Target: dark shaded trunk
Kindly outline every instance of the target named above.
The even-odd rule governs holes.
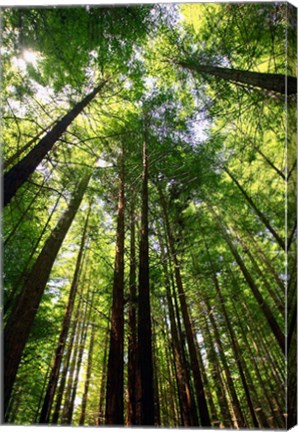
[[[118,204],[117,238],[116,243],[116,252],[114,273],[113,292],[110,341],[108,363],[106,397],[106,401],[105,424],[110,425],[124,425],[124,403],[123,398],[124,384],[123,380],[124,368],[124,279],[124,244],[125,236],[124,213],[125,202],[124,193],[124,155],[122,149],[120,164]]]
[[[208,408],[200,370],[196,350],[193,331],[183,286],[180,271],[180,267],[175,246],[174,237],[173,237],[169,221],[167,206],[160,187],[158,186],[160,197],[161,206],[163,210],[165,225],[169,242],[170,252],[174,267],[174,271],[182,315],[184,323],[189,351],[192,372],[193,372],[194,383],[197,400],[201,422],[201,426],[206,427],[211,426]]]
[[[43,387],[40,395],[34,419],[34,424],[38,423],[38,419],[40,415],[40,411],[42,407],[42,404],[44,399],[44,395],[46,390],[49,377],[51,369],[52,368],[48,367],[46,375],[44,379]]]
[[[203,74],[208,74],[216,77],[222,79],[233,82],[236,84],[243,84],[283,94],[287,93],[289,95],[297,93],[297,78],[280,74],[265,73],[233,69],[209,65],[204,65],[194,61],[178,61],[176,63],[184,68]]]
[[[280,247],[284,250],[285,250],[285,241],[282,239],[271,225],[269,221],[265,215],[258,208],[253,201],[248,195],[241,185],[240,185],[238,181],[230,171],[226,168],[224,168],[224,170],[230,177],[237,186],[240,191],[250,205],[268,230],[270,231],[272,235],[276,240]]]
[[[59,220],[45,244],[30,272],[14,308],[11,313],[4,331],[4,368],[5,372],[4,383],[5,384],[4,397],[5,411],[7,406],[25,345],[28,339],[32,325],[50,274],[53,265],[60,248],[75,216],[82,200],[90,178],[90,175],[83,178],[74,192],[68,207]]]
[[[278,324],[269,307],[265,301],[254,281],[234,245],[227,233],[226,229],[223,224],[213,210],[212,211],[215,217],[217,223],[238,265],[255,298],[265,316],[270,327],[283,353],[285,352],[285,337]]]
[[[137,339],[136,316],[137,301],[136,280],[136,261],[135,238],[135,220],[134,207],[132,204],[130,219],[130,262],[129,285],[129,300],[128,323],[128,419],[127,424],[130,426],[136,424],[136,379],[137,357]]]
[[[50,414],[58,379],[63,354],[69,329],[71,317],[76,296],[83,255],[85,246],[88,222],[91,209],[91,205],[90,205],[88,214],[84,226],[80,247],[76,262],[75,271],[73,277],[69,295],[67,307],[65,313],[59,338],[58,345],[56,349],[54,362],[52,368],[44,401],[40,416],[39,423],[49,423]]]
[[[157,363],[158,365],[157,359],[158,353],[156,337],[156,330],[154,320],[152,322],[152,331],[153,329],[152,338],[153,338],[152,343],[153,364],[154,368],[154,426],[156,427],[161,425],[160,404],[160,397],[158,378],[159,373]]]
[[[71,123],[83,110],[89,103],[99,92],[108,81],[102,81],[96,88],[81,101],[75,105],[73,109],[68,112],[53,128],[50,132],[49,131],[34,148],[18,163],[9,170],[4,176],[3,182],[4,186],[4,207],[8,204],[15,195],[18,190],[35,170],[46,155],[52,148]]]
[[[94,346],[95,331],[95,327],[93,324],[91,331],[90,341],[88,353],[88,355],[86,377],[83,396],[82,401],[81,412],[79,421],[79,425],[83,427],[85,420],[86,411],[88,396],[89,388],[91,377],[92,366],[92,362]]]
[[[28,149],[29,149],[31,145],[35,143],[44,133],[52,127],[54,126],[54,124],[58,121],[54,121],[45,129],[41,130],[37,135],[30,140],[23,146],[16,151],[12,156],[6,159],[5,160],[3,163],[3,169],[7,168],[10,165],[20,156]]]
[[[143,426],[154,426],[154,397],[153,374],[152,339],[150,299],[149,274],[149,250],[148,227],[148,167],[147,144],[147,125],[145,125],[144,130],[143,157],[142,190],[142,202],[141,221],[140,244],[139,267],[138,316],[138,363],[140,383],[137,391],[140,396],[137,401],[136,409],[137,411],[137,423]]]

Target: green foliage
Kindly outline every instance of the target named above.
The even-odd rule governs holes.
[[[167,296],[167,283],[174,303],[175,270],[159,191],[164,197],[195,338],[207,378],[205,389],[215,408],[216,426],[224,424],[218,392],[219,378],[213,370],[218,365],[225,389],[230,418],[234,416],[232,399],[211,315],[219,332],[225,358],[248,426],[253,427],[246,394],[241,381],[228,323],[232,326],[254,406],[261,427],[284,428],[284,390],[285,360],[268,322],[227,240],[233,245],[280,328],[284,331],[285,278],[296,279],[293,270],[294,252],[290,255],[289,268],[285,270],[285,254],[260,216],[264,216],[282,239],[295,235],[295,196],[289,197],[285,224],[285,180],[294,162],[296,135],[294,98],[288,97],[288,114],[285,109],[283,96],[181,68],[178,63],[204,64],[258,72],[285,73],[286,59],[284,35],[288,32],[293,53],[295,26],[287,21],[287,5],[278,3],[157,5],[156,6],[11,8],[3,10],[3,113],[2,130],[5,171],[16,165],[62,117],[104,78],[108,79],[106,86],[71,124],[3,213],[4,252],[3,256],[5,323],[37,256],[68,205],[71,195],[86,172],[93,174],[81,206],[57,256],[25,349],[12,396],[8,423],[37,424],[67,304],[86,215],[91,205],[84,256],[63,361],[70,345],[73,360],[75,349],[84,333],[80,326],[87,315],[87,330],[72,421],[73,426],[79,424],[86,376],[91,327],[95,326],[95,340],[85,420],[85,425],[97,425],[101,396],[105,401],[106,347],[109,335],[116,241],[119,161],[123,150],[125,179],[125,339],[128,332],[127,322],[129,299],[130,249],[130,210],[135,212],[137,261],[139,256],[143,142],[147,139],[149,172],[149,241],[154,363],[162,426],[181,426],[178,392]],[[287,188],[295,189],[295,169]],[[177,320],[185,337],[184,323],[181,317]],[[127,403],[127,375],[125,371],[125,407]],[[126,338],[124,361],[127,368],[127,342]],[[72,347],[70,338],[72,329],[76,334]],[[185,349],[186,363],[189,369],[189,352]],[[288,67],[293,74],[295,58]],[[242,191],[228,172],[237,179]],[[68,403],[63,398],[61,409]],[[285,148],[286,138],[291,152]],[[215,278],[224,301],[220,297]]]

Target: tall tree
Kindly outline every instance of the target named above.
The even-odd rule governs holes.
[[[86,174],[81,180],[72,196],[68,207],[65,211],[50,235],[45,244],[29,274],[21,292],[10,315],[4,330],[4,367],[5,371],[4,384],[4,405],[6,411],[12,389],[25,345],[28,339],[33,322],[50,274],[53,265],[60,248],[80,205],[89,182],[90,178],[90,174]]]
[[[217,66],[202,64],[199,61],[193,60],[177,61],[177,64],[182,67],[201,74],[208,74],[218,78],[230,81],[236,84],[243,84],[254,87],[289,95],[297,93],[297,81],[295,77],[281,74],[264,73],[258,72],[235,69],[231,69]]]
[[[71,123],[95,97],[106,84],[107,80],[103,80],[95,89],[79,102],[58,122],[55,125],[40,141],[24,158],[10,169],[4,176],[4,207],[8,204],[15,195],[18,190],[36,169],[46,155],[52,148]]]
[[[106,404],[105,423],[109,425],[124,425],[123,379],[124,367],[124,274],[124,252],[125,230],[124,218],[125,200],[125,186],[124,169],[125,159],[123,145],[119,163],[119,183],[118,204],[117,227],[116,251],[113,288],[113,298],[111,322],[110,344],[109,349],[107,379]]]
[[[137,421],[139,425],[149,426],[154,424],[154,396],[153,373],[152,338],[150,300],[149,269],[149,250],[148,227],[148,175],[149,171],[148,160],[148,129],[147,118],[144,118],[143,157],[142,188],[141,230],[140,235],[139,271],[138,290],[138,365],[140,377],[139,387],[137,390]]]

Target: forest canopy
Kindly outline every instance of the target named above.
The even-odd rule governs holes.
[[[3,421],[9,424],[94,425],[284,429],[296,423],[296,301],[296,160],[297,46],[296,9],[287,3],[198,3],[107,6],[2,8],[1,61],[2,71],[3,249]]]

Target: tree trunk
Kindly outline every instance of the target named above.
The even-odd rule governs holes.
[[[143,157],[142,190],[142,204],[141,221],[140,244],[139,267],[139,282],[138,305],[138,365],[140,377],[140,385],[137,391],[140,396],[137,402],[137,409],[138,423],[143,426],[154,426],[154,397],[153,374],[152,339],[151,321],[150,300],[149,275],[149,251],[148,228],[148,167],[147,144],[147,125],[145,125],[144,130]]]
[[[259,425],[254,409],[247,382],[244,372],[243,367],[243,361],[241,356],[239,347],[237,339],[233,328],[228,316],[225,305],[224,300],[219,284],[216,273],[213,266],[213,263],[209,254],[208,248],[205,242],[209,259],[211,270],[212,277],[216,291],[217,295],[218,295],[225,322],[230,338],[233,352],[239,372],[240,377],[244,391],[254,427],[258,428],[263,426]]]
[[[172,346],[176,370],[177,383],[182,423],[182,426],[186,427],[197,426],[197,424],[193,424],[192,419],[192,410],[193,410],[191,398],[191,390],[186,371],[186,365],[185,365],[181,349],[181,344],[176,323],[174,309],[171,295],[170,282],[167,264],[166,261],[166,255],[160,232],[158,233],[161,252],[161,256],[165,278],[164,281],[166,289],[167,303],[169,314],[170,325],[172,341]]]
[[[88,353],[87,368],[85,384],[84,388],[84,392],[82,400],[81,412],[80,416],[79,425],[83,427],[85,420],[86,409],[88,397],[89,387],[91,378],[92,362],[93,352],[94,348],[95,328],[93,324],[91,331],[90,341]]]
[[[231,240],[227,233],[225,227],[216,214],[212,208],[212,213],[214,214],[216,221],[235,259],[253,294],[261,309],[265,316],[270,327],[283,353],[285,352],[285,337],[278,324],[269,307],[265,301],[254,281]]]
[[[284,173],[274,165],[274,164],[259,148],[255,147],[256,150],[263,158],[271,168],[273,168],[276,173],[285,181],[286,181],[286,177]]]
[[[120,163],[118,206],[117,237],[113,289],[113,298],[111,324],[110,343],[109,349],[107,379],[106,400],[105,425],[124,425],[124,404],[123,400],[124,382],[124,327],[124,245],[125,235],[124,212],[125,203],[124,192],[124,156],[122,148],[122,153]]]
[[[48,132],[32,150],[18,163],[9,170],[4,176],[3,182],[4,186],[4,207],[8,204],[15,195],[18,190],[35,170],[46,155],[52,148],[71,123],[83,110],[89,103],[99,92],[107,82],[106,80],[100,83],[96,88],[81,101],[74,106],[53,128],[50,132]]]
[[[39,423],[49,423],[50,414],[58,379],[63,354],[69,329],[71,317],[76,296],[83,255],[86,241],[87,229],[91,208],[90,204],[83,230],[79,252],[77,258],[75,270],[70,290],[67,307],[65,313],[59,338],[58,345],[56,349],[55,357],[51,372],[45,397],[40,416]]]
[[[131,426],[136,424],[136,379],[137,357],[136,310],[137,304],[136,279],[136,262],[135,239],[135,220],[134,207],[132,204],[130,227],[130,262],[129,285],[129,289],[128,334],[128,418],[127,425]]]
[[[15,301],[16,300],[22,283],[26,277],[27,272],[32,259],[37,250],[42,238],[45,233],[54,214],[60,201],[61,195],[59,195],[51,212],[39,236],[36,240],[33,246],[32,250],[25,263],[22,271],[15,283],[11,293],[9,297],[4,301],[3,310],[4,319],[9,315],[9,310],[11,310]]]
[[[253,244],[260,258],[267,268],[269,273],[273,276],[276,282],[280,289],[280,293],[284,296],[285,289],[283,281],[280,278],[278,274],[274,268],[273,267],[270,259],[266,256],[264,252],[258,243],[254,235],[247,229],[246,230],[247,235],[248,233],[249,239]]]
[[[278,311],[280,312],[281,316],[283,316],[285,311],[283,302],[284,303],[279,297],[277,293],[272,289],[271,284],[267,281],[266,277],[261,269],[258,264],[250,250],[246,245],[242,239],[238,236],[238,237],[243,248],[245,252],[248,256],[257,274],[259,275],[263,282],[263,284],[266,289],[270,295]]]
[[[106,387],[107,365],[107,361],[108,349],[110,332],[109,323],[108,321],[104,345],[104,349],[102,367],[102,374],[101,378],[100,391],[99,402],[98,411],[97,426],[99,426],[104,423],[104,413],[105,391]],[[109,322],[110,320],[110,314],[109,316]]]
[[[240,428],[244,428],[248,427],[247,423],[244,417],[240,404],[236,391],[230,370],[226,359],[225,352],[224,348],[222,344],[219,331],[217,326],[216,321],[213,315],[213,311],[210,304],[209,299],[205,298],[204,302],[207,308],[208,314],[213,330],[220,357],[223,365],[228,388],[230,392],[231,396],[233,409],[238,427]]]
[[[73,194],[69,206],[60,219],[47,240],[34,265],[26,281],[14,308],[11,313],[5,328],[4,335],[4,366],[5,374],[4,381],[5,385],[4,396],[5,411],[7,406],[20,362],[23,350],[28,339],[33,322],[49,277],[51,270],[60,248],[75,216],[82,200],[91,175],[86,175],[81,181]]]
[[[52,127],[55,126],[53,125],[57,122],[56,120],[49,125],[49,126],[44,129],[42,129],[39,133],[20,148],[10,157],[4,160],[3,165],[3,169],[7,168],[10,165],[34,143],[48,130]]]
[[[82,363],[85,346],[87,337],[88,327],[92,310],[95,291],[93,291],[91,296],[90,305],[87,300],[86,305],[85,312],[83,320],[82,331],[80,340],[78,348],[79,348],[77,357],[75,377],[73,385],[70,389],[71,389],[69,403],[67,404],[67,408],[66,412],[65,419],[66,424],[71,424],[73,415],[75,399],[77,391]],[[89,296],[90,288],[90,284],[88,287],[87,297]]]
[[[297,81],[295,77],[280,74],[264,73],[234,69],[209,65],[203,65],[198,62],[192,61],[180,61],[176,63],[184,68],[203,74],[205,73],[237,84],[243,84],[283,94],[287,93],[289,95],[297,93]]]
[[[245,328],[242,322],[243,318],[238,311],[238,308],[233,300],[233,307],[235,315],[240,326],[243,339],[247,351],[250,355],[256,375],[258,379],[258,383],[260,386],[267,402],[269,408],[271,412],[274,422],[269,424],[263,423],[261,428],[281,428],[284,426],[280,424],[273,407],[271,398],[267,391],[266,385],[264,381],[260,370],[259,365],[255,358],[255,355],[252,350],[250,342],[247,337],[248,329],[247,327]]]
[[[58,422],[61,406],[62,401],[65,388],[68,370],[69,370],[70,360],[74,343],[76,333],[78,325],[78,321],[81,309],[82,298],[80,297],[77,307],[75,316],[73,320],[72,325],[71,333],[69,338],[67,350],[65,354],[64,363],[63,368],[61,373],[61,377],[55,403],[55,407],[51,422],[52,425],[58,424]]]
[[[84,330],[86,315],[86,309],[87,307],[86,304],[82,311],[80,309],[79,321],[76,330],[77,334],[75,335],[74,344],[69,370],[67,378],[67,385],[64,396],[63,407],[60,424],[63,425],[69,425],[71,420],[71,414],[70,416],[71,408],[71,402],[73,391],[76,371],[76,367],[78,363],[80,347],[83,339]]]
[[[276,240],[280,247],[284,250],[285,250],[285,241],[282,239],[271,225],[269,221],[265,215],[260,211],[253,201],[248,195],[241,185],[240,185],[238,181],[230,171],[226,168],[223,170],[227,173],[237,186],[247,201],[253,209],[265,226],[271,233]]]
[[[198,361],[194,339],[194,336],[185,295],[180,272],[180,268],[175,247],[174,238],[172,234],[168,215],[167,206],[160,187],[158,186],[160,197],[161,206],[163,210],[164,218],[169,244],[171,257],[174,265],[174,270],[180,303],[182,315],[185,327],[186,335],[189,351],[192,371],[193,373],[195,389],[202,427],[211,427],[211,425],[208,408]]]
[[[211,333],[209,324],[204,313],[203,317],[205,324],[206,329],[203,335],[204,341],[206,348],[207,355],[208,361],[211,366],[212,370],[212,376],[216,393],[217,395],[218,403],[220,408],[222,421],[225,428],[233,428],[233,423],[229,408],[229,405],[226,396],[223,380],[221,373],[220,366],[217,354],[214,348],[213,339]]]

